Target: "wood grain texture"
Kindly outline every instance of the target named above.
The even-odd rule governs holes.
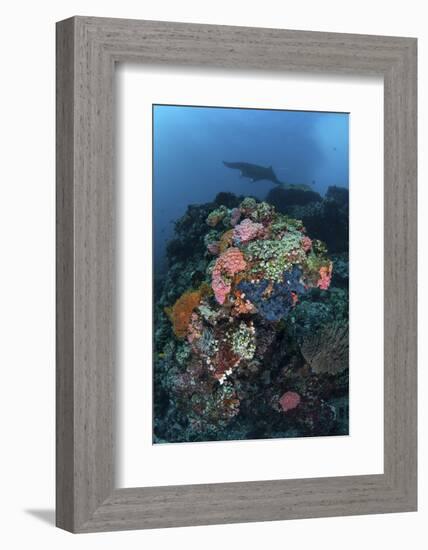
[[[416,39],[406,38],[126,20],[76,17],[57,24],[57,525],[72,532],[84,532],[288,519],[293,518],[412,511],[417,507],[416,336]],[[251,71],[335,72],[340,74],[383,75],[385,94],[385,236],[385,315],[384,475],[379,475],[148,488],[115,489],[114,484],[115,248],[115,208],[113,104],[115,62],[129,62]]]
[[[57,63],[56,84],[57,101],[56,118],[56,296],[56,473],[56,521],[58,526],[71,531],[74,527],[74,439],[73,435],[74,409],[74,351],[73,346],[74,324],[73,299],[74,291],[73,269],[74,263],[74,248],[73,237],[74,215],[73,207],[74,199],[73,171],[74,155],[74,108],[73,104],[74,76],[74,23],[58,26],[56,46]]]

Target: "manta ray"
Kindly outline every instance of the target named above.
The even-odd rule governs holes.
[[[276,175],[273,170],[272,166],[266,167],[254,164],[243,162],[229,162],[223,161],[224,165],[229,168],[239,170],[241,173],[241,177],[245,177],[250,178],[252,182],[263,180],[270,181],[277,184],[283,184],[278,179]]]
[[[296,188],[305,190],[309,190],[311,188],[304,184],[286,184],[278,179],[272,167],[272,166],[267,167],[245,162],[229,162],[223,161],[223,163],[226,167],[240,171],[242,177],[248,178],[253,182],[255,182],[263,180],[270,181],[285,188]]]

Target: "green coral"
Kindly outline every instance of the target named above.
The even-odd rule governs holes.
[[[252,268],[253,274],[262,271],[265,278],[278,282],[282,280],[284,271],[288,270],[295,264],[305,260],[305,253],[301,247],[301,241],[302,237],[301,233],[286,232],[280,240],[264,240],[254,241],[248,244],[245,251],[245,256],[251,261],[255,261],[256,265]],[[290,254],[294,252],[295,254],[291,259]]]
[[[269,204],[265,202],[260,202],[262,203],[258,203],[250,214],[249,218],[255,222],[262,222],[269,219],[273,216],[274,212],[274,208]]]
[[[286,232],[298,232],[301,237],[301,232],[303,225],[301,220],[295,219],[285,215],[277,214],[274,220],[271,225],[270,229],[272,235],[277,237]]]
[[[252,197],[247,197],[240,203],[239,207],[241,211],[248,212],[252,211],[256,208],[257,204],[257,201]]]
[[[232,349],[237,355],[243,359],[247,360],[251,360],[254,356],[256,349],[256,343],[255,330],[253,325],[248,325],[244,322],[241,322],[237,330],[232,333],[231,340]]]
[[[319,276],[319,271],[321,267],[328,266],[330,262],[326,254],[326,248],[324,244],[319,241],[312,241],[312,251],[308,254],[306,264],[306,268],[305,270],[308,275],[312,275],[316,280]]]
[[[228,215],[229,211],[227,207],[223,205],[209,213],[208,217],[206,218],[206,222],[209,226],[214,227],[221,221],[222,221],[224,217]]]

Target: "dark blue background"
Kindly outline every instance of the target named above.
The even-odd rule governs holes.
[[[173,221],[182,216],[188,205],[212,201],[219,191],[229,191],[239,194],[256,196],[262,200],[275,184],[263,181],[254,183],[240,176],[239,172],[225,167],[222,161],[242,161],[268,166],[272,166],[279,180],[289,183],[307,183],[315,190],[323,195],[329,185],[349,186],[349,115],[345,113],[332,113],[272,110],[155,105],[153,109],[154,216],[155,270],[159,269],[163,262],[165,244],[173,235]]]

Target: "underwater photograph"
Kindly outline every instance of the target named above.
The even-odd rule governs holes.
[[[349,435],[349,237],[349,113],[154,104],[153,112],[153,440],[155,444]]]

